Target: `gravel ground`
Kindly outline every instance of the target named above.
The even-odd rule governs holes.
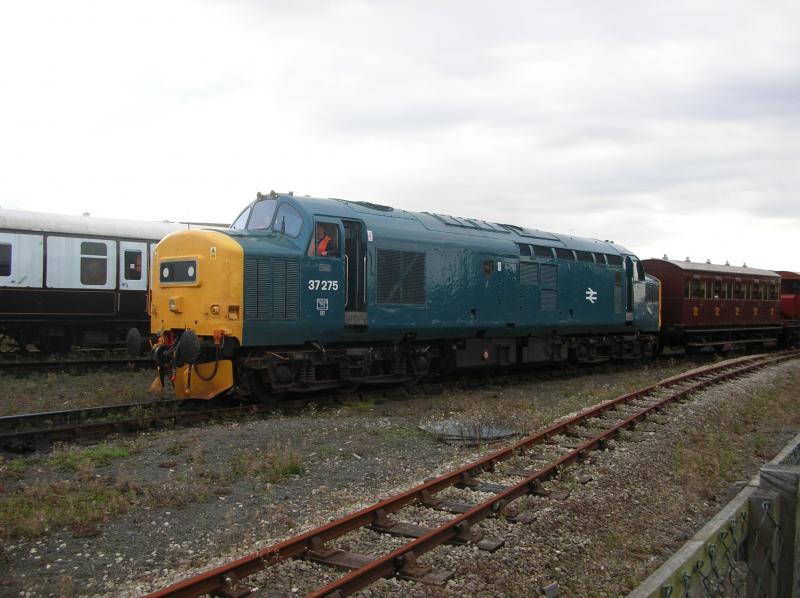
[[[387,392],[385,398],[355,399],[340,408],[145,434],[131,439],[116,439],[95,447],[57,447],[51,454],[4,460],[0,465],[0,564],[7,573],[0,582],[0,596],[137,595],[318,525],[475,458],[491,449],[448,446],[418,429],[419,424],[444,419],[512,426],[527,434],[568,413],[687,369],[689,365],[662,363],[633,371],[599,371],[581,378],[495,384],[485,381],[475,388],[427,387],[410,396],[399,390]],[[659,417],[643,426],[611,450],[596,454],[546,487],[559,491],[548,497],[527,497],[515,503],[538,512],[531,525],[513,525],[500,520],[485,521],[478,527],[487,534],[505,539],[505,546],[491,555],[470,547],[441,547],[423,557],[423,562],[456,572],[445,588],[386,579],[373,585],[361,595],[530,596],[547,583],[558,582],[563,596],[619,595],[652,570],[729,498],[732,482],[747,478],[800,428],[800,409],[793,400],[800,377],[800,365],[792,362],[713,389]],[[338,575],[309,562],[290,562],[252,578],[255,586],[299,593]],[[338,548],[369,552],[398,546],[400,539],[361,530],[337,541]],[[91,507],[65,523],[63,503],[27,519],[24,514],[46,502],[45,496],[64,498],[70,506],[82,500]],[[441,513],[414,508],[402,511],[403,520],[424,524],[445,516]],[[484,495],[453,489],[447,494],[474,502]],[[485,481],[511,481],[501,471]]]
[[[68,410],[103,405],[110,405],[152,401],[157,399],[172,400],[168,391],[153,393],[147,389],[155,377],[155,371],[138,369],[117,371],[108,369],[103,371],[55,372],[34,372],[26,373],[0,372],[0,416],[46,411]]]

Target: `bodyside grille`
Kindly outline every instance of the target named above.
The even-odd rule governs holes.
[[[426,300],[425,289],[425,254],[420,252],[408,252],[378,249],[377,254],[377,303],[389,304],[424,305]]]
[[[539,283],[539,264],[527,262],[520,262],[520,283],[523,285],[534,285]]]
[[[294,259],[264,258],[245,258],[245,282],[244,286],[245,306],[245,319],[252,320],[296,320],[299,316],[299,261]]]

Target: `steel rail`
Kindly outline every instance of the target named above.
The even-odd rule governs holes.
[[[45,371],[79,369],[96,369],[120,366],[127,367],[133,366],[137,368],[151,367],[153,363],[151,359],[88,359],[84,360],[46,361],[0,361],[0,372],[26,373],[30,372]]]
[[[345,575],[309,596],[345,596],[381,578],[396,574],[412,555],[416,557],[463,534],[472,525],[492,514],[503,510],[509,502],[523,495],[538,491],[542,482],[554,477],[564,465],[581,458],[588,451],[600,446],[622,429],[632,427],[651,412],[698,390],[763,366],[800,356],[799,351],[781,353],[776,356],[756,356],[698,369],[620,396],[583,411],[576,415],[553,424],[546,429],[446,474],[324,525],[226,564],[183,580],[150,594],[146,598],[181,597],[195,597],[229,588],[243,578],[280,561],[305,555],[324,542],[340,537],[352,531],[374,523],[379,516],[395,512],[412,503],[422,503],[436,493],[486,471],[492,471],[497,463],[508,459],[519,451],[544,442],[576,425],[660,389],[666,389],[706,376],[716,376],[688,386],[627,418],[588,440],[550,464],[490,499],[455,517],[444,524],[397,549]]]
[[[178,410],[173,410],[163,413],[143,414],[122,419],[111,419],[13,431],[0,434],[0,449],[16,451],[29,451],[44,443],[56,441],[72,441],[84,438],[94,438],[116,433],[129,433],[154,428],[160,423],[168,425],[190,424],[211,419],[261,413],[273,411],[275,407],[265,404],[246,404],[234,406],[224,405],[211,408]],[[148,407],[169,405],[169,403],[158,402],[151,404],[140,404]],[[47,413],[34,415],[46,419]],[[88,411],[96,411],[103,408],[92,408]],[[8,416],[16,419],[25,416]]]

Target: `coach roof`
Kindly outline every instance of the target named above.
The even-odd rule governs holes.
[[[0,209],[0,230],[27,232],[41,232],[138,239],[159,240],[171,232],[187,228],[186,224],[170,222],[155,222],[117,219],[17,210]]]

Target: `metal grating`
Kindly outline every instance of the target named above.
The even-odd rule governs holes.
[[[558,294],[556,290],[546,289],[542,289],[540,296],[540,307],[541,311],[556,311],[557,307],[557,298]]]
[[[245,318],[261,320],[296,320],[299,316],[299,260],[288,259],[260,258],[245,258],[245,282],[244,286]]]
[[[542,286],[546,288],[556,289],[558,284],[558,265],[542,264],[540,266],[540,277]]]
[[[392,250],[379,250],[377,252],[377,303],[389,304],[425,305],[425,253],[417,252],[407,252]]]
[[[521,262],[520,265],[520,284],[525,285],[534,285],[539,283],[539,263]]]

